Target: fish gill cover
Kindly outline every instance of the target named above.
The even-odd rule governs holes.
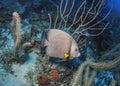
[[[120,0],[0,0],[0,86],[120,86],[120,72],[119,74],[120,68],[120,28],[120,7],[119,9]],[[61,49],[63,51],[67,49],[68,52],[62,52],[62,57],[58,57],[50,56],[50,54],[47,54],[49,46],[45,44],[51,44],[55,49],[51,52],[55,55],[60,54],[57,49]],[[66,35],[60,34],[60,36],[54,36],[54,32],[50,35],[50,32],[55,29],[58,31],[57,34],[61,31],[65,32]],[[71,59],[71,49],[75,50],[73,51],[79,51],[80,55]],[[79,50],[77,50],[75,47],[77,43]],[[47,34],[43,35],[42,34],[44,30]],[[56,43],[50,43],[52,39]],[[44,58],[41,54],[41,52],[44,52]],[[51,39],[49,39],[50,36],[54,37]],[[67,53],[68,57],[64,57]],[[69,45],[71,47],[65,47]]]

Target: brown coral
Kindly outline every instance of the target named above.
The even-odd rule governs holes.
[[[47,85],[48,86],[50,80],[49,79],[47,76],[48,75],[42,74],[38,76],[37,79],[39,84],[42,85]]]

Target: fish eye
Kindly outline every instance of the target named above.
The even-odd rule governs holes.
[[[75,50],[77,53],[77,48]]]

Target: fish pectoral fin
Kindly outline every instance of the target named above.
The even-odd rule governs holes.
[[[65,53],[64,56],[65,59],[69,59],[70,55],[71,54]]]
[[[63,62],[67,60],[65,59],[60,59],[62,60],[58,60],[55,62]]]

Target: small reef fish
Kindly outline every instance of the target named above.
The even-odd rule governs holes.
[[[72,36],[71,36],[67,33],[61,30],[55,29],[51,29],[47,32],[43,31],[41,39],[41,53],[43,57],[45,54],[51,57],[55,57],[63,59],[59,61],[66,61],[68,59],[72,59],[79,56],[80,55],[77,43],[76,42],[73,38]]]

